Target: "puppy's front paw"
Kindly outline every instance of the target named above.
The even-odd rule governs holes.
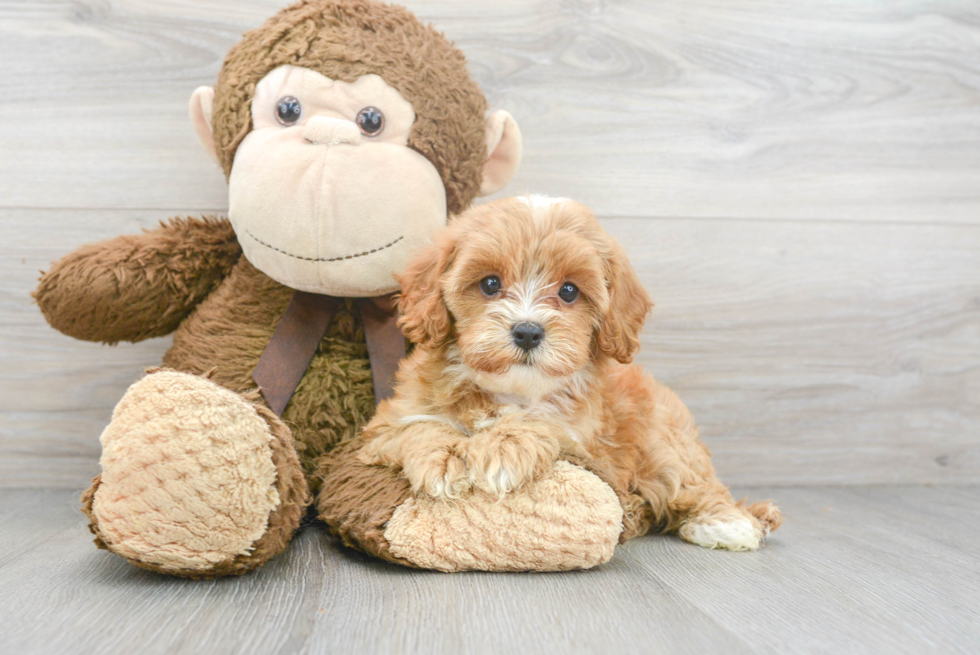
[[[379,439],[375,439],[366,442],[357,453],[357,459],[362,463],[368,465],[373,465],[392,466],[393,464],[390,457],[386,457],[383,451],[383,442]]]
[[[415,493],[424,493],[436,499],[457,499],[471,487],[467,477],[466,465],[452,446],[441,446],[424,453],[419,453],[406,460],[402,466],[404,474],[409,481]]]
[[[560,451],[559,445],[555,439],[529,431],[509,428],[492,430],[472,438],[466,445],[465,457],[471,483],[478,488],[495,495],[501,496],[516,489],[544,474],[555,463]]]

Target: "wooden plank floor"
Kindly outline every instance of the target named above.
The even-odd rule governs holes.
[[[139,570],[92,545],[73,492],[62,490],[2,490],[0,501],[0,652],[37,654],[228,653],[244,654],[341,653],[618,653],[977,653],[980,639],[980,487],[886,487],[738,489],[751,497],[773,495],[787,514],[787,523],[759,553],[710,552],[669,537],[646,537],[621,546],[611,562],[592,571],[557,574],[446,574],[400,569],[345,550],[318,525],[306,527],[287,553],[252,575],[216,581],[183,581]]]

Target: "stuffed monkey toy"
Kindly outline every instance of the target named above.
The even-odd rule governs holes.
[[[593,566],[609,558],[617,542],[651,527],[640,501],[611,488],[596,462],[562,461],[543,479],[500,500],[476,494],[460,503],[440,503],[415,493],[397,472],[357,462],[358,432],[373,414],[376,401],[391,393],[393,372],[406,347],[392,315],[393,278],[413,252],[478,196],[502,189],[517,168],[522,145],[516,122],[504,111],[487,114],[486,100],[467,72],[465,57],[449,41],[404,9],[368,0],[306,0],[281,11],[230,49],[214,88],[200,87],[190,100],[191,119],[203,144],[224,170],[229,184],[229,218],[176,218],[144,233],[84,246],[57,262],[44,274],[34,295],[48,323],[71,337],[111,344],[174,334],[162,368],[152,369],[123,396],[102,436],[101,472],[81,498],[98,545],[143,568],[179,576],[206,578],[248,572],[285,550],[314,499],[320,517],[346,544],[399,564],[445,570],[559,570]]]

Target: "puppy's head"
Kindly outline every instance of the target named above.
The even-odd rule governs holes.
[[[469,377],[486,390],[538,398],[559,387],[597,358],[611,357],[625,364],[639,347],[639,333],[652,304],[621,247],[602,228],[586,206],[567,200],[530,196],[497,201],[468,210],[439,235],[434,244],[418,254],[398,280],[404,291],[398,302],[402,313],[401,324],[409,339],[426,347],[453,347]]]

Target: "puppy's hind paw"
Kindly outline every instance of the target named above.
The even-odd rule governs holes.
[[[754,503],[745,507],[748,512],[761,522],[763,530],[766,535],[779,528],[783,521],[783,516],[779,508],[769,500]]]
[[[710,549],[725,549],[735,551],[749,551],[758,549],[762,543],[766,532],[758,522],[745,517],[733,517],[717,518],[695,517],[684,522],[680,527],[678,532],[682,538],[691,543]]]

